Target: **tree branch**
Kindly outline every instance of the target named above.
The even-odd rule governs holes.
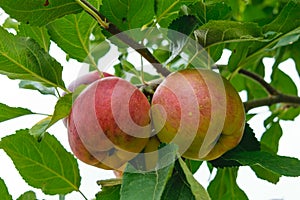
[[[76,0],[79,5],[88,13],[94,18],[95,18],[100,25],[110,33],[114,35],[122,41],[134,49],[150,63],[152,64],[154,68],[156,68],[157,72],[163,75],[164,76],[170,75],[170,71],[168,70],[164,67],[162,65],[152,54],[145,46],[135,41],[127,35],[120,31],[115,25],[108,21],[106,19],[96,8],[87,1],[85,0]]]
[[[243,74],[253,79],[262,85],[270,95],[278,95],[279,93],[278,91],[263,79],[263,78],[256,74],[252,72],[248,71],[244,69],[240,69],[238,72],[238,73]]]
[[[300,97],[287,95],[283,94],[280,94],[276,95],[264,98],[253,100],[249,101],[244,103],[245,110],[246,112],[254,108],[264,106],[270,106],[277,103],[283,103],[296,104],[300,105]]]
[[[256,74],[252,72],[248,71],[244,69],[241,69],[237,72],[251,78],[256,81],[268,92],[269,96],[269,97],[258,99],[248,101],[244,103],[245,110],[246,112],[254,108],[264,106],[270,106],[277,103],[282,103],[295,104],[300,106],[300,97],[283,94],[264,80],[263,78]],[[216,68],[227,67],[226,65],[216,65]]]

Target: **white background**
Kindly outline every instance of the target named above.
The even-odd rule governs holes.
[[[263,180],[256,178],[255,174],[251,171],[249,167],[241,167],[238,176],[238,183],[248,196],[250,200],[282,199],[291,200],[297,200],[300,195],[300,178],[281,177],[279,182],[275,185]],[[28,108],[34,112],[52,114],[57,98],[49,95],[42,95],[35,91],[19,89],[17,80],[9,80],[6,76],[0,75],[0,92],[1,90],[0,102],[13,107],[21,107]],[[0,177],[4,180],[13,199],[17,198],[23,193],[29,190],[35,191],[38,199],[45,199],[50,200],[59,199],[59,196],[46,196],[38,189],[31,188],[21,177],[10,159],[3,150],[0,150]],[[280,141],[279,154],[294,157],[300,159],[299,134],[300,128],[300,116],[295,121],[282,122],[283,131],[283,135]],[[82,177],[80,190],[91,200],[100,189],[95,181],[114,177],[112,172],[89,166],[79,161],[80,172]],[[15,133],[15,130],[32,127],[35,123],[43,118],[43,116],[34,115],[30,115],[0,123],[0,138]],[[64,66],[63,75],[63,79],[67,85],[78,76],[81,65],[73,60],[66,62],[65,55],[61,50],[54,45],[51,45],[51,54]],[[264,132],[263,121],[269,114],[266,108],[255,109],[259,114],[249,121],[250,125],[255,131],[257,138],[260,138],[262,133]],[[59,122],[49,129],[50,133],[56,136],[69,152],[70,150],[67,140],[67,131],[62,122]],[[279,67],[292,76],[300,92],[300,80],[293,61],[289,60]],[[202,166],[195,176],[203,186],[207,187],[209,182],[213,177],[209,172],[206,166]],[[267,71],[266,78],[269,80],[271,66],[273,59],[264,59],[267,66]],[[79,193],[74,192],[68,195],[66,199],[79,200],[83,199]],[[228,55],[223,57],[221,62],[226,63]],[[5,17],[0,15],[0,25]],[[242,98],[245,95],[241,93]]]

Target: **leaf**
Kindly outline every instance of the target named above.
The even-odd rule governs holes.
[[[11,195],[9,193],[4,181],[0,178],[0,192],[1,200],[13,200]]]
[[[269,50],[274,50],[281,47],[293,44],[293,43],[298,41],[300,37],[300,32],[292,35],[288,35],[280,39],[274,47],[271,47],[273,48]],[[298,28],[299,29],[300,31],[300,28]]]
[[[62,68],[60,64],[40,47],[34,40],[24,37],[14,36],[6,31],[0,26],[0,35],[1,39],[0,44],[0,74],[6,75],[12,79],[22,79],[36,81],[40,82],[48,86],[59,87],[65,89],[63,80],[62,79]]]
[[[223,169],[218,169],[217,173],[215,177],[209,185],[208,187],[208,191],[211,196],[213,200],[221,200],[225,199],[238,200],[247,200],[248,198],[244,192],[244,191],[240,189],[236,182],[238,168],[225,168]]]
[[[15,29],[13,30],[18,31],[19,27],[19,25],[20,23],[13,19],[9,17],[8,18],[7,17],[2,25],[3,28],[8,29]]]
[[[44,85],[39,82],[33,81],[20,81],[19,86],[20,88],[27,89],[36,90],[40,92],[42,94],[46,95],[48,94],[56,96],[54,95],[56,95],[55,88],[51,87],[44,86]]]
[[[204,24],[208,22],[210,20],[224,20],[229,18],[230,16],[231,9],[230,9],[229,5],[222,2],[212,2],[214,3],[206,2],[205,3],[200,1],[189,6],[187,7],[191,10],[188,10],[188,14],[197,17],[199,24],[203,25]]]
[[[173,145],[167,145],[159,150],[159,159],[157,164],[154,170],[148,172],[137,170],[138,169],[131,164],[129,162],[123,174],[123,179],[121,189],[121,200],[134,199],[145,199],[143,200],[152,199],[160,199],[167,182],[170,177],[173,170],[175,157],[177,152],[177,146]],[[141,158],[135,158],[135,166]]]
[[[271,183],[275,184],[279,182],[281,175],[273,172],[267,169],[262,167],[263,166],[255,165],[253,166],[251,166],[251,168],[255,173],[257,177],[261,179],[266,180]]]
[[[36,41],[40,46],[42,48],[47,52],[49,52],[50,44],[50,37],[48,33],[46,28],[43,26],[44,27],[31,26],[27,24],[23,23],[22,22],[19,26],[18,36],[30,37]]]
[[[100,11],[104,16],[121,30],[121,31],[128,30],[136,28],[140,28],[144,25],[152,21],[153,20],[154,12],[154,0],[141,1],[139,0],[102,0],[102,5],[100,9]]]
[[[20,130],[15,134],[4,137],[0,142],[0,148],[4,150],[10,157],[22,177],[30,186],[41,189],[46,194],[54,195],[55,194],[66,194],[77,190],[78,192],[81,178],[79,174],[78,165],[76,160],[73,155],[66,151],[64,148],[54,136],[45,133],[43,140],[39,142],[32,136],[28,134],[29,130]]]
[[[179,17],[179,13],[180,9],[183,5],[187,5],[187,6],[196,2],[198,1],[194,0],[157,0],[155,1],[156,11],[156,20],[159,25],[164,28],[167,28],[171,22],[175,19]]]
[[[50,122],[48,126],[48,128],[55,123],[61,119],[62,119],[68,116],[70,112],[72,105],[73,101],[72,103],[73,98],[72,100],[73,95],[70,93],[65,95],[58,100],[55,106],[55,109]]]
[[[279,123],[280,122],[273,122],[270,127],[265,131],[261,138],[261,149],[265,151],[267,151],[271,153],[278,153],[279,141],[282,135],[282,129]]]
[[[175,163],[175,167],[172,176],[168,182],[165,189],[162,197],[161,200],[170,200],[168,199],[177,200],[184,200],[188,199],[192,200],[209,200],[210,198],[208,194],[205,190],[194,178],[182,159],[180,157]]]
[[[62,18],[56,20],[48,24],[47,27],[52,40],[61,48],[67,53],[69,57],[76,59],[81,62],[86,62],[90,64],[94,67],[98,66],[97,65],[91,54],[90,40],[91,34],[97,23],[98,22],[84,11],[80,13],[68,15]],[[93,3],[96,9],[100,7],[94,0]]]
[[[240,64],[241,60],[245,59],[248,53],[249,43],[250,42],[246,42],[242,43],[236,43],[232,44],[233,48],[233,50],[228,62],[228,67],[229,71],[233,72],[235,70],[239,67],[239,62]]]
[[[71,93],[65,95],[58,100],[55,106],[55,108],[54,112],[52,116],[49,116],[43,119],[34,125],[29,131],[29,133],[39,140],[41,139],[48,128],[49,128],[58,121],[68,116],[70,112],[72,106],[73,94]]]
[[[209,161],[213,166],[218,168],[221,167],[221,168],[226,167],[230,167],[241,166],[241,164],[240,163],[236,161],[231,159],[231,155],[233,155],[236,153],[247,151],[259,151],[260,149],[260,144],[255,135],[253,131],[248,124],[246,124],[242,139],[241,140],[239,144],[233,149],[227,152],[220,157],[214,160]]]
[[[48,5],[46,0],[25,0],[27,1],[21,0],[16,0],[12,1],[8,0],[0,0],[0,7],[8,14],[13,18],[17,19],[20,22],[36,26],[42,26],[56,19],[71,13],[76,13],[82,11],[82,8],[73,0],[50,0]]]
[[[291,78],[286,74],[278,68],[274,68],[276,69],[273,69],[271,77],[272,80],[270,84],[274,87],[281,92],[285,94],[295,95],[299,94],[298,93],[297,87]]]
[[[189,16],[185,15],[176,19],[170,24],[168,28],[173,30],[184,34],[187,35],[187,36],[192,34],[194,30],[198,27],[198,24],[196,18],[193,16]],[[175,39],[178,40],[179,38],[174,38],[170,37],[172,34],[170,36],[170,31],[169,33],[169,38],[174,42]]]
[[[31,200],[36,199],[36,196],[34,192],[32,191],[28,191],[26,192],[20,196],[17,200]]]
[[[272,172],[282,175],[291,177],[295,177],[300,176],[300,160],[294,158],[276,155],[261,151],[246,151],[244,152],[238,152],[233,155],[231,155],[230,159],[235,160],[243,165],[251,166],[255,166],[258,165]]]
[[[197,36],[199,42],[203,47],[207,47],[216,44],[233,42],[256,41],[262,36],[261,32],[261,28],[255,23],[249,22],[240,22],[221,20],[215,21],[217,20],[212,20],[200,27],[199,29],[195,31],[195,35]]]
[[[196,173],[198,169],[199,169],[203,162],[204,161],[199,161],[187,159],[186,158],[185,162],[187,166],[191,172],[192,174]]]
[[[296,117],[300,115],[300,107],[290,107],[285,109],[279,114],[279,116],[278,117],[283,120],[294,120]]]
[[[300,26],[299,12],[300,6],[300,2],[296,0],[290,0],[285,6],[277,17],[271,23],[264,26],[263,29],[265,33],[268,32],[273,31],[279,33],[285,33],[290,31]]]
[[[97,193],[96,196],[96,200],[120,200],[120,194],[121,184],[117,184],[119,185],[106,186],[102,186],[101,191],[102,192]]]
[[[41,141],[41,140],[45,133],[50,122],[52,117],[51,116],[47,116],[49,117],[46,117],[38,122],[29,130],[29,134],[33,136],[39,141]]]
[[[33,112],[28,109],[24,108],[16,107],[11,107],[4,104],[0,103],[0,122],[1,122],[15,118],[26,115],[30,114],[34,114]]]
[[[210,199],[209,195],[202,185],[194,178],[192,174],[189,170],[184,161],[179,157],[178,160],[183,171],[185,175],[187,181],[190,185],[191,186],[191,190],[193,194],[194,195],[196,200],[208,200]]]

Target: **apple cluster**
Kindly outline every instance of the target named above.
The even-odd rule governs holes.
[[[245,120],[245,111],[241,100],[238,94],[231,84],[217,73],[206,69],[187,69],[171,73],[157,88],[150,103],[140,90],[126,80],[105,73],[101,79],[98,72],[91,72],[79,78],[68,87],[73,92],[78,86],[83,84],[88,85],[74,100],[70,114],[65,120],[68,131],[69,143],[72,151],[76,157],[87,164],[106,169],[122,170],[126,163],[142,153],[158,151],[159,143],[174,143],[178,145],[180,154],[186,158],[197,160],[214,160],[236,146],[240,141],[243,135]],[[155,167],[155,156],[145,161],[149,168]]]

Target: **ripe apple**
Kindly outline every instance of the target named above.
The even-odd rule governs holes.
[[[70,83],[69,87],[68,85],[68,90],[71,90],[69,91],[74,92],[77,87],[81,85],[88,85],[92,83],[101,78],[98,71],[91,71],[77,78],[77,79]],[[107,77],[114,76],[110,74],[105,72],[102,72],[104,77]]]
[[[152,101],[153,110],[151,109],[153,124],[158,134],[160,141],[167,143],[173,142],[179,146],[179,150],[183,157],[198,160],[210,160],[218,158],[227,151],[235,147],[240,141],[243,134],[245,122],[245,113],[243,105],[239,95],[230,82],[215,72],[207,69],[186,69],[171,74],[161,83],[155,92]]]
[[[74,92],[78,86],[79,87],[81,85],[88,85],[92,83],[101,78],[98,71],[91,71],[77,78],[77,79],[70,83],[69,87],[68,85],[68,90],[72,92]],[[102,72],[104,77],[107,77],[114,76],[110,74],[105,72]],[[62,120],[65,127],[67,127],[67,118],[65,118]]]
[[[151,134],[150,117],[149,113],[150,109],[150,104],[144,94],[127,81],[117,77],[106,77],[96,81],[85,88],[79,95],[73,103],[71,112],[68,118],[68,136],[71,149],[77,158],[86,163],[100,168],[122,170],[125,163],[135,157],[138,153],[142,151],[146,145]]]

